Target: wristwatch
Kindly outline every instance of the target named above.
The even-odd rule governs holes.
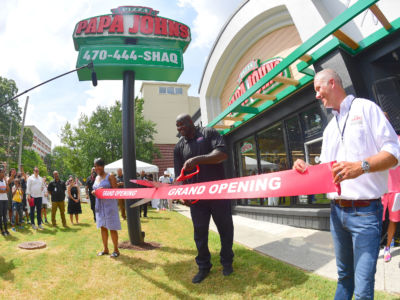
[[[370,169],[370,164],[365,160],[364,159],[361,163],[361,167],[363,171],[363,173],[369,173]]]

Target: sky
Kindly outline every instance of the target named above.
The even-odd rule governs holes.
[[[236,9],[242,0],[140,0],[133,2],[126,1],[82,0],[0,0],[0,76],[15,81],[20,93],[46,80],[75,68],[78,52],[74,50],[72,35],[76,23],[87,18],[111,13],[111,9],[121,6],[147,6],[159,11],[159,16],[173,19],[189,26],[191,30],[192,40],[184,55],[184,71],[177,82],[192,84],[188,94],[198,97],[198,88],[205,63],[214,42],[221,28]],[[81,114],[91,115],[97,106],[109,106],[122,99],[122,80],[112,81],[99,81],[98,86],[93,88],[91,81],[79,81],[76,73],[72,73],[38,88],[20,97],[19,104],[23,108],[27,94],[29,101],[25,125],[34,125],[52,141],[52,147],[61,144],[60,137],[61,129],[67,121],[76,127]],[[140,82],[136,81],[135,96],[140,92]]]

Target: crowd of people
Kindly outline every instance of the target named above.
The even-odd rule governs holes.
[[[53,171],[53,180],[49,183],[45,177],[41,177],[38,167],[33,167],[33,174],[25,173],[22,164],[18,173],[13,167],[6,173],[7,164],[3,162],[0,166],[0,229],[3,236],[11,235],[9,228],[14,232],[26,229],[25,226],[29,226],[34,230],[44,230],[44,223],[49,224],[46,211],[51,207],[51,226],[57,226],[56,216],[58,210],[63,227],[68,227],[65,212],[69,215],[71,225],[79,224],[79,216],[82,212],[82,205],[81,184],[77,177],[70,176],[65,183],[60,177],[58,171]],[[114,247],[113,252],[109,255],[114,258],[119,256],[118,243],[118,234],[117,230],[121,230],[120,213],[122,219],[126,221],[125,201],[120,199],[114,201],[97,199],[95,195],[95,190],[101,188],[124,188],[124,181],[122,169],[117,169],[117,174],[104,172],[104,160],[97,158],[94,163],[90,176],[86,177],[85,191],[86,197],[89,201],[94,220],[101,231],[104,249],[98,253],[99,256],[109,254],[107,243],[109,231]],[[153,175],[142,172],[136,176],[140,179],[153,181]],[[147,204],[140,207],[140,216],[147,217]],[[172,183],[170,179],[166,180],[163,178],[170,178],[168,172],[160,180],[164,182]],[[162,209],[163,199],[157,203],[157,210]],[[67,212],[64,206],[67,201]]]
[[[3,236],[11,235],[9,229],[14,232],[25,229],[26,224],[35,230],[44,230],[44,224],[50,224],[47,216],[47,212],[51,207],[51,224],[57,227],[56,218],[57,209],[59,211],[63,226],[67,228],[67,223],[65,217],[65,199],[68,199],[68,203],[67,212],[70,216],[70,220],[71,224],[79,224],[79,214],[82,214],[80,188],[81,184],[77,178],[72,176],[65,182],[60,179],[57,170],[53,174],[53,180],[49,183],[47,179],[39,175],[39,168],[33,167],[33,174],[24,171],[23,165],[18,173],[14,167],[7,172],[7,165],[4,161],[0,166],[0,212],[1,224],[0,229]]]

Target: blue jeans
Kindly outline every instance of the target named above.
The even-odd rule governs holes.
[[[37,221],[38,225],[41,225],[42,223],[41,215],[42,201],[42,197],[36,197],[38,198],[34,198],[34,206],[30,207],[30,214],[31,224],[34,225],[35,225],[34,218],[35,211],[35,207],[36,207],[37,217]]]
[[[335,297],[335,299],[339,300],[347,299],[351,300],[354,292],[355,299],[374,299],[374,290],[376,267],[379,252],[379,248],[382,226],[382,214],[383,208],[380,200],[370,202],[370,206],[364,207],[354,207],[342,208],[332,202],[331,209],[330,228],[334,243],[338,273],[338,282]]]
[[[12,206],[13,210],[13,214],[14,224],[17,225],[21,224],[21,222],[23,219],[23,209],[22,202],[15,202],[14,200]],[[16,224],[15,219],[16,221],[16,216],[18,213],[19,219],[18,217],[19,224]]]

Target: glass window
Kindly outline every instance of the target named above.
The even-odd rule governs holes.
[[[311,165],[315,165],[320,163],[319,157],[321,152],[322,142],[322,137],[321,137],[305,143],[306,152],[307,154],[306,161]],[[299,204],[329,204],[330,200],[326,198],[326,194],[319,194],[317,195],[299,196]]]
[[[292,165],[297,159],[301,159],[305,160],[304,151],[304,143],[298,116],[297,115],[285,121],[287,137],[289,149],[291,156],[291,160],[289,164]]]
[[[181,88],[175,88],[175,94],[182,95],[183,93],[183,89]]]
[[[258,174],[258,170],[256,150],[256,144],[254,136],[251,136],[237,143],[236,148],[238,154],[239,160],[239,175],[240,177]],[[260,199],[242,199],[237,201],[239,205],[260,205]]]
[[[322,113],[319,107],[317,106],[313,106],[312,108],[308,110],[301,113],[300,112],[300,117],[302,121],[303,125],[303,128],[304,136],[306,140],[314,138],[318,136],[322,135],[323,128],[322,117]]]
[[[174,87],[167,87],[167,94],[172,94],[173,96],[174,92]]]
[[[159,87],[159,94],[166,94],[166,87]]]
[[[258,134],[257,138],[258,138],[259,147],[261,162],[261,173],[269,173],[288,169],[289,167],[286,152],[284,140],[282,121],[277,123]],[[261,199],[260,203],[261,205],[272,206],[282,205],[286,206],[290,205],[290,197],[269,197],[267,198]]]
[[[237,150],[239,154],[239,175],[242,176],[256,175],[258,172],[257,161],[255,140],[254,135],[243,140],[237,144]]]

